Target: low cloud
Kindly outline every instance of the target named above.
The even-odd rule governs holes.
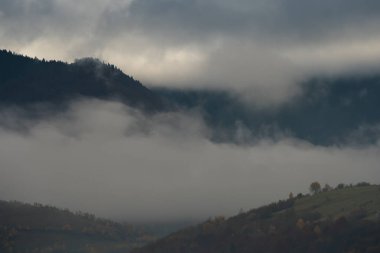
[[[0,130],[0,198],[48,204],[94,213],[99,216],[128,221],[164,221],[194,218],[201,219],[216,215],[233,215],[241,208],[246,210],[282,198],[286,198],[291,191],[295,193],[307,191],[309,183],[316,180],[333,185],[342,182],[346,183],[362,181],[378,183],[380,179],[378,171],[380,149],[378,145],[367,146],[319,147],[294,139],[284,138],[275,141],[264,139],[251,146],[241,146],[229,144],[218,144],[208,141],[210,131],[196,114],[187,112],[167,113],[147,116],[116,102],[90,101],[75,102],[67,112],[38,121],[28,121],[9,111],[1,112],[14,122],[22,122],[28,130],[12,130],[9,126]]]

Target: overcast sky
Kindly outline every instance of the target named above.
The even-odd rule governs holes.
[[[370,69],[378,66],[380,54],[379,22],[380,18],[380,3],[376,0],[331,0],[327,1],[277,0],[100,0],[0,0],[0,47],[9,49],[32,56],[72,61],[76,58],[87,56],[99,57],[120,67],[127,73],[150,85],[190,87],[223,87],[253,90],[262,98],[263,93],[268,100],[279,101],[287,98],[297,91],[294,86],[294,82],[316,73],[332,73],[357,69]]]

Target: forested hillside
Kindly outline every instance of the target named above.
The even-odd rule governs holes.
[[[78,60],[71,64],[58,61],[48,61],[31,58],[15,54],[1,49],[0,54],[0,105],[29,105],[35,103],[48,103],[59,104],[71,101],[75,99],[82,98],[113,99],[119,100],[129,105],[152,111],[163,109],[163,103],[160,98],[140,83],[124,73],[113,65],[106,64],[96,59],[88,58]]]
[[[262,138],[279,139],[285,137],[297,138],[318,145],[374,144],[380,136],[380,111],[376,109],[380,107],[380,75],[360,75],[355,77],[342,75],[328,78],[320,77],[312,79],[299,84],[301,90],[300,94],[288,101],[279,105],[263,107],[256,104],[254,99],[242,99],[241,95],[227,90],[197,89],[180,89],[158,88],[152,90],[168,100],[179,108],[189,110],[198,111],[207,124],[212,130],[212,137],[215,142],[232,142],[246,144],[251,144]]]

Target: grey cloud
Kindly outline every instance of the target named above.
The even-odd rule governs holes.
[[[7,0],[0,2],[1,13],[0,18],[2,22],[1,28],[5,30],[8,36],[18,39],[27,39],[31,40],[41,36],[46,36],[46,34],[54,31],[64,36],[72,32],[81,27],[80,20],[80,16],[75,17],[74,13],[69,11],[71,10],[70,5],[63,5],[57,0],[49,1],[51,0],[40,0],[42,1],[32,0],[29,1],[21,0],[12,1]],[[76,22],[77,26],[73,26]]]
[[[238,31],[242,29],[242,25],[246,22],[247,15],[234,10],[226,8],[225,4],[212,1],[199,1],[195,0],[187,1],[155,1],[144,0],[140,1],[134,1],[129,8],[130,15],[126,21],[130,21],[134,25],[139,28],[146,29],[154,33],[160,33],[164,32],[164,36],[171,35],[169,39],[175,38],[177,33],[183,36],[187,39],[193,37],[192,39],[197,40],[203,37],[209,38],[226,31]]]
[[[103,45],[109,38],[101,38],[97,36],[97,28],[101,20],[106,9],[114,5],[115,0],[98,1],[100,0],[90,1],[86,0],[82,1],[40,0],[22,0],[10,1],[6,0],[0,2],[0,34],[2,41],[0,46],[11,49],[34,56],[40,56],[42,49],[36,52],[25,50],[31,47],[35,44],[41,44],[41,47],[48,48],[42,57],[53,58],[57,55],[62,56],[60,60],[72,60],[79,57],[90,56],[96,54],[96,50]],[[65,52],[53,52],[61,50]]]
[[[54,10],[53,6],[52,1],[31,1],[17,0],[13,1],[9,0],[5,0],[0,3],[0,19],[2,24],[0,28],[0,32],[4,33],[3,37],[12,37],[17,40],[29,41],[33,39],[42,35],[44,30],[44,27],[48,25],[44,18],[47,14],[51,19],[54,16],[50,16]]]
[[[267,43],[273,40],[296,43],[319,40],[355,28],[355,33],[368,32],[366,28],[373,24],[372,29],[379,23],[380,4],[374,0],[360,2],[352,0],[347,1],[337,0],[318,2],[307,2],[299,0],[284,1],[280,0],[262,0],[252,1],[240,0],[236,1],[214,0],[201,1],[195,0],[133,0],[84,1],[80,2],[74,1],[45,0],[41,1],[31,0],[5,0],[0,3],[2,26],[10,26],[9,31],[16,32],[18,38],[30,34],[34,36],[45,36],[47,32],[64,33],[64,36],[77,35],[89,32],[100,42],[112,38],[104,38],[103,35],[116,36],[133,32],[142,33],[146,38],[158,43],[161,39],[170,44],[174,42],[182,43],[202,41],[219,37],[236,37],[258,41],[263,40]]]
[[[298,71],[299,69],[290,61],[280,56],[275,52],[260,45],[249,44],[234,40],[232,41],[225,41],[223,46],[213,52],[204,65],[201,72],[202,74],[193,78],[198,83],[208,83],[210,87],[221,87],[238,90],[247,102],[254,103],[261,105],[284,102],[299,93],[298,86],[294,84],[301,80],[302,76]]]
[[[100,216],[129,221],[172,220],[192,218],[201,219],[216,215],[233,215],[241,208],[246,210],[277,199],[286,198],[289,192],[305,192],[310,182],[315,180],[333,185],[342,182],[347,183],[361,181],[378,182],[380,178],[378,171],[380,149],[378,145],[362,147],[332,147],[326,148],[313,146],[307,143],[284,138],[274,141],[264,139],[253,146],[220,145],[210,142],[207,137],[208,132],[201,120],[193,114],[164,114],[148,117],[117,103],[94,101],[83,101],[73,105],[71,110],[65,115],[59,115],[32,125],[28,134],[1,128],[0,134],[0,198],[32,202],[40,202],[94,213]]]
[[[33,15],[36,19],[40,16],[43,16],[47,14],[51,14],[54,10],[54,1],[43,0],[39,1],[9,0],[3,0],[1,3],[1,13],[2,13],[1,17],[9,19],[11,18],[15,20],[19,19],[26,18],[25,16],[33,17]]]
[[[338,32],[352,26],[359,28],[363,24],[367,25],[371,21],[379,22],[378,15],[380,8],[379,2],[373,0],[361,2],[355,1],[349,1],[335,0],[331,1],[309,2],[298,0],[291,0],[289,1],[280,1],[280,9],[283,14],[278,16],[274,16],[275,20],[284,21],[290,30],[298,31],[299,36],[305,33],[316,35],[314,37],[333,31]]]
[[[169,0],[135,0],[129,8],[130,14],[125,21],[134,24],[138,27],[154,33],[172,34],[175,39],[177,31],[188,38],[198,39],[203,36],[207,37],[216,35],[249,37],[259,41],[262,37],[271,39],[286,40],[291,39],[295,42],[319,38],[329,35],[333,32],[338,33],[349,27],[356,27],[359,31],[371,21],[378,25],[379,20],[378,16],[380,9],[378,1],[372,0],[363,2],[334,0],[330,1],[308,2],[300,0],[281,1],[283,0],[249,1],[242,0],[232,2],[223,0],[193,1]]]

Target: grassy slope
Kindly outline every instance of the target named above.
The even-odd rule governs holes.
[[[380,186],[356,186],[319,193],[311,196],[307,195],[292,200],[282,201],[266,206],[261,207],[225,220],[221,217],[209,220],[199,225],[178,232],[136,251],[140,253],[194,253],[214,253],[273,252],[340,252],[380,252],[380,225],[379,221],[380,201]],[[304,222],[301,229],[297,224],[301,218]]]
[[[373,186],[353,187],[348,187],[341,189],[320,193],[312,196],[299,199],[296,200],[294,208],[297,213],[302,212],[318,212],[325,218],[335,219],[341,216],[348,216],[350,212],[360,209],[363,209],[367,211],[366,219],[375,219],[378,211],[380,211],[380,186],[371,185]]]

